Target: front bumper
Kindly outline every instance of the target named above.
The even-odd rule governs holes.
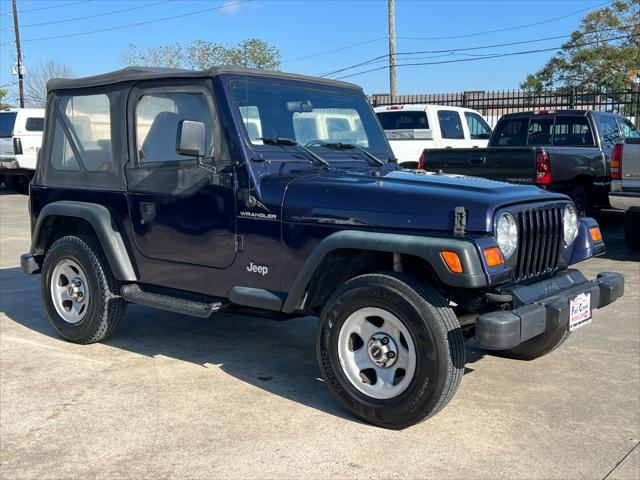
[[[0,157],[0,170],[15,170],[20,169],[20,167],[19,162],[12,157]]]
[[[495,350],[511,349],[528,340],[545,332],[561,328],[568,328],[569,320],[569,302],[581,293],[590,294],[592,311],[610,304],[624,294],[624,276],[619,273],[606,272],[598,274],[595,280],[589,281],[577,270],[565,270],[552,278],[532,284],[516,286],[509,291],[513,300],[514,310],[490,312],[479,316],[476,321],[476,341],[480,347]]]

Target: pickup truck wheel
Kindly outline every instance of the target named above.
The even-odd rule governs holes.
[[[627,211],[624,218],[624,230],[625,240],[629,248],[633,250],[640,250],[640,213]]]
[[[446,405],[456,392],[462,377],[465,363],[463,337],[456,317],[446,301],[436,290],[405,275],[390,273],[363,275],[350,280],[337,290],[323,310],[317,336],[317,356],[325,382],[332,393],[343,406],[354,415],[366,421],[386,428],[401,429],[417,423],[435,414]]]
[[[591,210],[591,205],[587,194],[584,188],[580,187],[575,187],[569,195],[575,206],[577,211],[578,216],[585,217]]]
[[[520,360],[530,361],[550,353],[564,343],[569,338],[570,333],[566,327],[561,328],[549,331],[535,337],[523,343],[512,349],[495,352],[500,356]]]
[[[41,281],[41,293],[51,326],[65,339],[75,343],[86,344],[102,341],[115,332],[124,316],[126,303],[120,296],[120,284],[114,278],[102,251],[95,239],[87,237],[66,236],[57,240],[47,252],[43,265]]]

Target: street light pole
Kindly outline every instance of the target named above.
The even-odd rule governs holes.
[[[395,34],[395,0],[388,0],[388,11],[389,33],[389,68],[390,90],[390,101],[393,103],[397,93],[396,63]]]
[[[17,60],[18,87],[19,89],[19,100],[20,108],[24,108],[24,101],[23,78],[23,74],[22,55],[20,41],[18,18],[17,5],[17,0],[12,0],[14,26],[16,46]]]

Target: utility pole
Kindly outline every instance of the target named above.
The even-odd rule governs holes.
[[[390,89],[390,101],[393,103],[397,93],[396,64],[395,35],[395,0],[388,0],[388,12],[389,34],[389,67]]]
[[[18,89],[19,87],[19,100],[20,108],[24,108],[24,99],[23,78],[23,74],[22,55],[20,41],[18,18],[17,6],[16,4],[17,0],[12,0],[14,26],[16,47],[17,59]]]

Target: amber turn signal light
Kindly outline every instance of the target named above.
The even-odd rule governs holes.
[[[602,237],[601,232],[598,226],[593,226],[589,228],[590,235],[593,242],[602,242]]]
[[[463,269],[460,258],[456,252],[443,250],[441,252],[441,256],[444,261],[451,272],[456,273],[462,273]]]
[[[504,264],[504,258],[501,249],[497,246],[493,247],[490,247],[483,250],[483,253],[488,266],[493,267],[498,266]]]

